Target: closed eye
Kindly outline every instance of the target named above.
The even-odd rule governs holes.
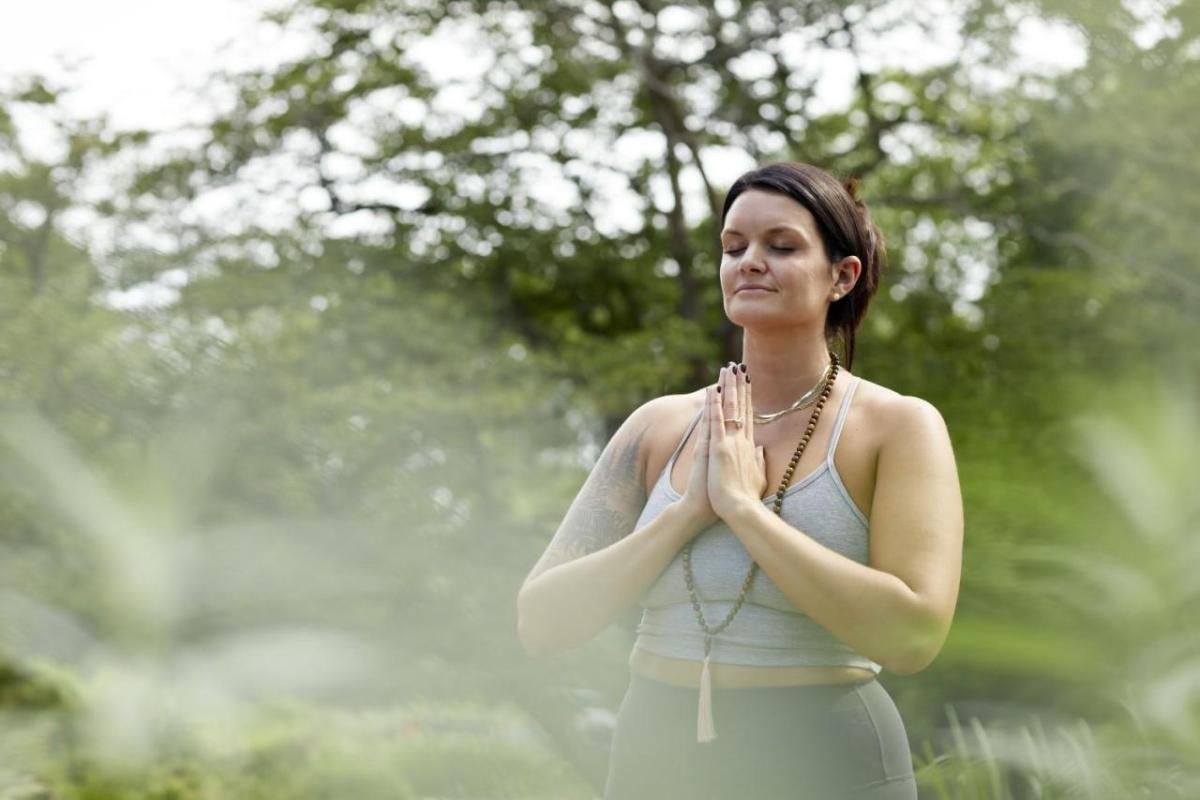
[[[776,251],[785,253],[790,252],[794,252],[796,248],[790,247],[784,247],[779,246],[770,248]],[[746,249],[743,247],[739,248],[735,248],[722,251],[726,254],[735,255],[742,252]]]

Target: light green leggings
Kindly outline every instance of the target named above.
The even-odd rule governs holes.
[[[697,743],[698,689],[670,685],[631,672],[631,681],[619,708],[604,796],[605,800],[841,800],[916,800],[917,792],[907,734],[897,706],[875,678],[858,684],[713,689],[713,714],[717,737],[713,742]]]

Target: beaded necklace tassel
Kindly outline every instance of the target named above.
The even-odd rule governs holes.
[[[715,727],[712,712],[712,692],[710,668],[711,636],[705,636],[705,654],[700,679],[700,693],[697,728],[697,742],[704,743],[713,741],[716,737]]]

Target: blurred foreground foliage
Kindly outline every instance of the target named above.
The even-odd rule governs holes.
[[[906,717],[923,789],[935,797],[1196,797],[1200,765],[1200,651],[1196,601],[1200,281],[1194,91],[1200,81],[1196,3],[1163,9],[1156,41],[1123,3],[960,6],[963,48],[944,64],[909,70],[879,62],[877,44],[900,13],[935,22],[892,0],[860,6],[763,3],[611,4],[302,0],[275,13],[276,24],[310,44],[304,56],[256,73],[216,76],[234,102],[202,130],[123,132],[65,116],[56,89],[34,78],[5,88],[0,104],[0,625],[3,787],[11,796],[116,797],[584,797],[601,786],[607,753],[580,724],[572,687],[595,686],[610,710],[620,698],[635,612],[589,646],[541,664],[523,656],[515,640],[515,594],[607,438],[634,406],[658,394],[691,390],[740,347],[720,305],[713,223],[726,164],[796,157],[856,177],[889,242],[890,269],[860,335],[854,372],[937,405],[953,435],[968,512],[962,589],[955,626],[938,661],[921,675],[887,683]],[[427,701],[440,710],[466,698],[485,716],[505,707],[540,735],[398,736],[351,710]],[[1057,75],[1015,71],[1011,39],[1026,18],[1050,20],[1082,35],[1087,62]],[[436,80],[413,53],[442,37],[464,39],[489,62],[474,83]],[[832,111],[812,101],[821,62],[833,52],[855,64],[850,104]],[[30,112],[50,118],[63,146],[47,157],[22,144],[17,121]],[[298,704],[283,723],[263,715],[282,696]]]
[[[341,711],[294,703],[277,703],[262,707],[248,723],[203,760],[193,752],[161,753],[152,763],[121,767],[107,760],[84,757],[72,762],[50,754],[53,738],[30,726],[22,743],[28,761],[22,766],[39,774],[38,780],[0,773],[0,791],[5,798],[50,796],[80,800],[168,800],[220,798],[288,798],[394,800],[423,797],[580,798],[592,797],[586,784],[565,761],[521,739],[507,741],[496,734],[517,725],[513,714],[485,708],[439,708],[433,719],[444,727],[452,719],[461,730],[440,730],[428,724],[420,707],[368,712]]]

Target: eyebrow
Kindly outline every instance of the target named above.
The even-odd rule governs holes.
[[[767,234],[783,231],[797,234],[803,239],[807,241],[807,236],[799,229],[793,226],[781,224],[772,227],[766,230]],[[735,229],[724,229],[720,234],[722,237],[728,234],[744,235]]]

